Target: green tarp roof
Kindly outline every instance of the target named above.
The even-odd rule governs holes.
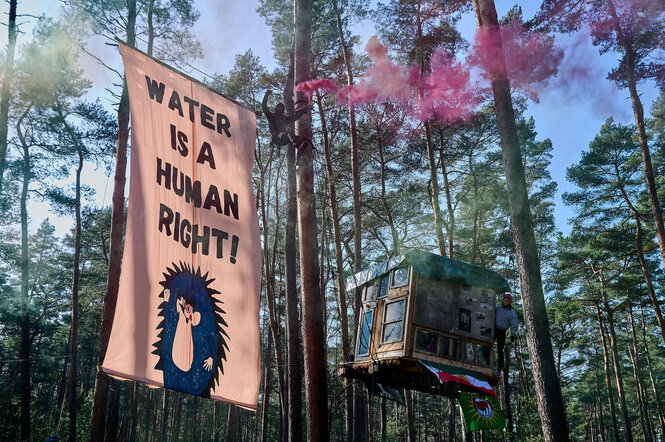
[[[486,268],[466,263],[428,252],[414,250],[400,256],[392,258],[379,264],[375,265],[347,278],[346,285],[347,290],[352,290],[382,276],[395,268],[411,266],[414,272],[432,279],[445,280],[472,286],[485,287],[498,292],[509,291],[509,286],[506,280],[497,273]]]

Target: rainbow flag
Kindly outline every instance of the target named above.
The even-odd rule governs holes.
[[[466,431],[471,431],[487,429],[503,429],[505,426],[505,420],[497,397],[473,393],[460,393],[457,401],[462,410]]]

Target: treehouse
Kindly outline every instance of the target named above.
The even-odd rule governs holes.
[[[347,279],[347,290],[362,289],[362,310],[355,338],[355,349],[352,360],[341,363],[337,370],[340,376],[362,380],[372,389],[376,384],[398,388],[405,388],[447,396],[455,396],[458,391],[475,392],[474,379],[496,385],[500,379],[492,375],[493,349],[493,332],[497,294],[507,292],[509,288],[507,281],[497,273],[484,268],[422,251],[412,251],[357,273]],[[471,379],[471,385],[458,382],[447,382],[449,375]]]

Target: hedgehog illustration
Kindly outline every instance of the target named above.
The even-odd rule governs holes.
[[[211,391],[219,381],[219,373],[223,373],[223,363],[226,359],[228,334],[226,332],[227,325],[223,316],[226,312],[220,307],[223,303],[214,297],[219,291],[212,288],[211,284],[215,279],[208,279],[208,273],[202,276],[200,268],[195,271],[187,263],[173,264],[163,274],[164,280],[159,283],[163,288],[159,296],[163,301],[159,306],[159,316],[163,317],[158,326],[158,340],[152,346],[156,348],[152,353],[160,357],[155,368],[163,371],[164,387],[206,397],[210,396]]]

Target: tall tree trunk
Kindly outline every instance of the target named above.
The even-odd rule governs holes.
[[[444,189],[446,197],[446,204],[448,212],[447,234],[448,244],[448,255],[450,258],[454,258],[454,248],[453,246],[454,242],[455,220],[454,209],[452,203],[452,199],[450,186],[448,177],[448,173],[444,159],[444,138],[443,133],[441,130],[439,133],[440,142],[439,147],[441,167],[444,183]]]
[[[297,148],[298,229],[299,236],[303,343],[304,353],[306,406],[307,412],[307,441],[324,441],[329,439],[328,424],[327,381],[326,358],[323,317],[324,317],[324,302],[320,294],[318,260],[318,243],[314,191],[313,154],[313,146],[310,141],[298,147],[292,145],[290,149]],[[295,0],[294,5],[295,27],[294,77],[296,84],[310,80],[310,56],[312,9],[312,0]],[[296,122],[296,134],[309,140],[312,140],[311,116],[306,114]],[[307,106],[307,99],[303,92],[296,92],[296,106]]]
[[[414,406],[412,392],[408,389],[404,389],[404,393],[406,406],[407,434],[407,442],[416,442],[416,438],[414,422]]]
[[[119,403],[121,383],[116,379],[112,379],[109,383],[109,388],[110,394],[108,400],[108,421],[106,425],[105,435],[103,440],[107,442],[112,442],[117,441],[118,437],[119,417]]]
[[[285,238],[284,242],[286,287],[287,357],[288,377],[287,385],[288,391],[288,419],[287,424],[288,438],[289,442],[296,442],[302,440],[302,419],[301,415],[302,403],[301,399],[302,385],[302,372],[301,368],[302,352],[300,341],[299,319],[298,308],[296,278],[296,234],[297,212],[296,167],[295,150],[287,145],[286,159],[287,175],[287,214],[285,226]],[[291,60],[285,86],[284,94],[285,112],[289,115],[293,115],[295,106],[293,101],[294,71],[294,55],[292,47],[291,52]]]
[[[381,399],[380,406],[381,410],[380,411],[381,415],[380,416],[380,425],[381,423],[380,432],[380,438],[381,442],[385,442],[387,435],[387,417],[386,402],[386,398],[382,397]]]
[[[431,202],[434,215],[435,227],[438,248],[440,256],[446,256],[445,238],[443,232],[443,225],[442,214],[440,209],[439,196],[440,193],[438,181],[438,175],[436,171],[436,161],[434,153],[434,148],[431,133],[430,122],[427,121],[422,124],[424,124],[426,145],[428,157],[430,177],[431,187]]]
[[[130,388],[130,405],[131,409],[130,420],[129,427],[130,425],[129,439],[128,437],[129,442],[136,442],[137,426],[138,419],[137,415],[138,409],[138,404],[140,396],[139,383],[136,381],[132,381]]]
[[[338,303],[340,322],[343,361],[347,361],[350,354],[350,347],[348,331],[348,322],[346,292],[342,251],[340,219],[338,211],[336,187],[329,142],[328,143],[327,131],[324,130],[324,152],[326,171],[329,190],[329,202],[333,232],[333,241],[335,252],[335,274],[337,281]],[[344,378],[345,392],[345,440],[352,440],[353,420],[352,422],[353,412],[352,379],[348,378]],[[325,129],[325,120],[321,103],[319,99],[319,111],[322,125]],[[337,5],[334,0],[332,5]]]
[[[272,359],[270,354],[272,351],[272,335],[268,334],[268,347],[266,353],[266,359],[264,377],[264,388],[262,409],[261,430],[261,442],[268,442],[269,412],[269,408],[271,385]]]
[[[21,378],[21,400],[20,423],[22,441],[29,441],[31,437],[30,412],[30,398],[31,394],[30,381],[30,320],[28,307],[29,299],[29,277],[30,263],[28,251],[28,223],[27,204],[29,183],[32,176],[30,151],[21,129],[22,123],[33,105],[29,105],[18,120],[17,125],[17,131],[23,150],[23,179],[20,202],[21,242],[21,292],[20,303],[21,307],[20,330],[19,359]]]
[[[68,371],[67,373],[70,358],[63,358],[63,366],[61,372],[59,384],[58,383],[57,406],[55,412],[62,414],[61,410],[64,405],[65,396],[65,392],[67,388],[68,376],[67,377]],[[65,354],[68,355],[70,354],[71,330],[71,325],[70,327],[67,342],[65,348]],[[58,425],[60,419],[58,417]]]
[[[635,210],[633,211],[636,224],[636,230],[635,237],[636,249],[638,257],[647,288],[647,291],[653,308],[663,341],[665,344],[665,322],[660,307],[660,303],[657,297],[651,276],[651,273],[644,255],[642,244],[642,226],[640,216],[638,212]]]
[[[602,314],[600,308],[599,303],[596,302],[595,305],[597,314],[597,318],[599,326],[599,331],[603,348],[603,352],[604,368],[608,399],[608,405],[610,410],[613,432],[615,441],[619,442],[620,438],[619,430],[617,424],[617,420],[614,407],[615,402],[612,394],[611,381],[610,382],[611,371],[609,361],[609,353],[607,349],[606,335],[604,330]]]
[[[238,407],[232,404],[229,404],[228,412],[227,427],[227,433],[226,442],[237,442],[238,440],[239,429],[238,426]]]
[[[362,235],[361,212],[361,190],[359,149],[357,139],[355,104],[350,101],[349,107],[351,150],[352,189],[354,221],[353,220],[354,243],[353,264],[355,274],[362,270]],[[347,398],[346,407],[346,432],[347,438],[357,440],[365,440],[367,436],[366,431],[367,416],[363,398],[364,390],[360,384],[358,382],[353,383],[352,420],[349,416],[349,404]],[[350,51],[345,41],[340,13],[338,8],[337,1],[333,0],[333,7],[336,17],[337,27],[347,75],[347,86],[353,86],[354,78],[351,63]],[[354,330],[358,327],[361,304],[361,289],[357,286],[354,291]]]
[[[9,0],[8,44],[4,64],[4,69],[2,83],[2,88],[0,98],[0,195],[2,192],[3,180],[6,161],[8,130],[8,120],[11,86],[13,76],[14,58],[17,34],[18,31],[16,23],[17,7],[17,0]]]
[[[640,411],[640,417],[643,433],[643,437],[646,441],[650,442],[654,439],[651,428],[651,422],[649,413],[648,398],[646,395],[646,390],[644,387],[643,379],[640,367],[641,366],[639,358],[637,339],[633,314],[632,303],[629,303],[629,316],[631,327],[631,332],[633,344],[632,347],[628,344],[628,351],[631,358],[634,379],[636,386],[637,395]]]
[[[147,9],[147,23],[148,31],[147,54],[151,56],[153,55],[154,37],[153,14],[154,4],[154,0],[148,0]]]
[[[129,129],[129,114],[130,110],[126,80],[125,79],[118,109],[118,135],[113,195],[112,200],[112,221],[110,239],[110,254],[108,268],[106,289],[100,335],[98,355],[98,364],[102,363],[105,357],[116,307],[122,256],[124,224],[124,192],[126,177],[127,152]],[[109,377],[99,369],[96,375],[91,418],[90,441],[95,442],[102,440],[105,433],[105,423],[109,382]],[[130,47],[135,47],[136,4],[136,0],[128,0],[127,43]]]
[[[644,319],[644,312],[642,303],[640,301],[641,315],[642,337],[642,343],[648,366],[650,379],[654,400],[656,404],[661,431],[661,440],[665,432],[665,414],[661,406],[660,397],[654,376],[652,363],[648,346],[646,339],[646,327]]]
[[[548,441],[569,441],[569,432],[561,390],[556,373],[540,271],[540,262],[531,217],[524,170],[520,154],[520,147],[511,96],[497,16],[493,0],[473,0],[478,26],[494,33],[494,50],[500,61],[500,68],[490,74],[503,155],[511,218],[511,227],[519,268],[524,314],[527,332],[527,341],[532,362],[539,412],[544,439]]]
[[[457,405],[454,397],[449,397],[448,400],[449,415],[448,424],[448,442],[456,442],[456,437],[455,433],[456,431],[456,409]]]
[[[168,419],[170,407],[169,401],[170,397],[170,390],[163,388],[163,398],[161,418],[160,427],[160,440],[166,440],[166,438],[168,427]]]
[[[604,307],[607,316],[608,326],[610,335],[610,346],[612,353],[612,359],[619,402],[622,418],[622,424],[624,432],[624,440],[628,442],[632,442],[633,439],[631,423],[627,408],[623,382],[623,376],[621,372],[620,362],[618,350],[618,342],[614,325],[614,315],[608,301],[605,289],[603,286],[602,273],[600,279],[601,286],[600,290]]]
[[[83,154],[82,149],[68,125],[66,121],[62,120],[67,128],[73,143],[77,146],[78,158],[78,163],[76,171],[76,182],[75,186],[76,190],[75,203],[75,242],[73,272],[72,295],[71,341],[70,350],[70,365],[69,388],[70,401],[69,402],[69,414],[70,418],[69,429],[69,442],[75,442],[77,433],[76,427],[78,403],[77,402],[77,369],[78,365],[77,360],[78,327],[79,323],[79,284],[80,262],[81,240],[81,174],[83,166]]]
[[[503,392],[502,397],[502,405],[506,421],[506,442],[512,442],[513,440],[514,432],[513,417],[510,399],[511,395],[509,377],[511,361],[510,352],[510,345],[504,345],[504,370],[502,370],[502,375],[501,379]]]
[[[386,176],[387,162],[384,155],[383,140],[381,136],[381,129],[380,125],[377,125],[377,143],[379,151],[380,171],[381,195],[381,199],[383,207],[391,233],[392,245],[389,257],[395,256],[400,254],[401,247],[394,221],[391,208],[387,201]]]
[[[263,254],[266,297],[268,309],[270,336],[269,343],[268,358],[272,348],[271,343],[276,343],[274,347],[274,355],[277,367],[278,383],[280,406],[280,423],[287,421],[287,392],[286,381],[282,359],[282,351],[279,314],[275,305],[275,275],[278,235],[280,224],[279,208],[280,204],[279,183],[279,171],[274,183],[274,218],[275,232],[273,236],[271,245],[268,238],[269,228],[268,200],[270,196],[269,191],[267,196],[265,189],[269,184],[266,180],[266,175],[272,168],[273,153],[276,146],[272,146],[267,164],[259,163],[260,151],[260,145],[256,163],[260,170],[260,181],[257,194],[263,229]],[[280,431],[280,440],[285,440],[287,436]],[[277,169],[281,169],[281,160]],[[272,360],[268,360],[270,365]],[[280,425],[280,429],[285,428]]]
[[[645,126],[643,106],[637,88],[637,79],[635,73],[635,54],[631,39],[623,33],[613,0],[607,0],[608,5],[614,29],[619,45],[623,47],[625,53],[624,64],[624,70],[631,98],[642,157],[645,182],[652,212],[662,260],[665,269],[665,228],[662,211],[658,197]]]

